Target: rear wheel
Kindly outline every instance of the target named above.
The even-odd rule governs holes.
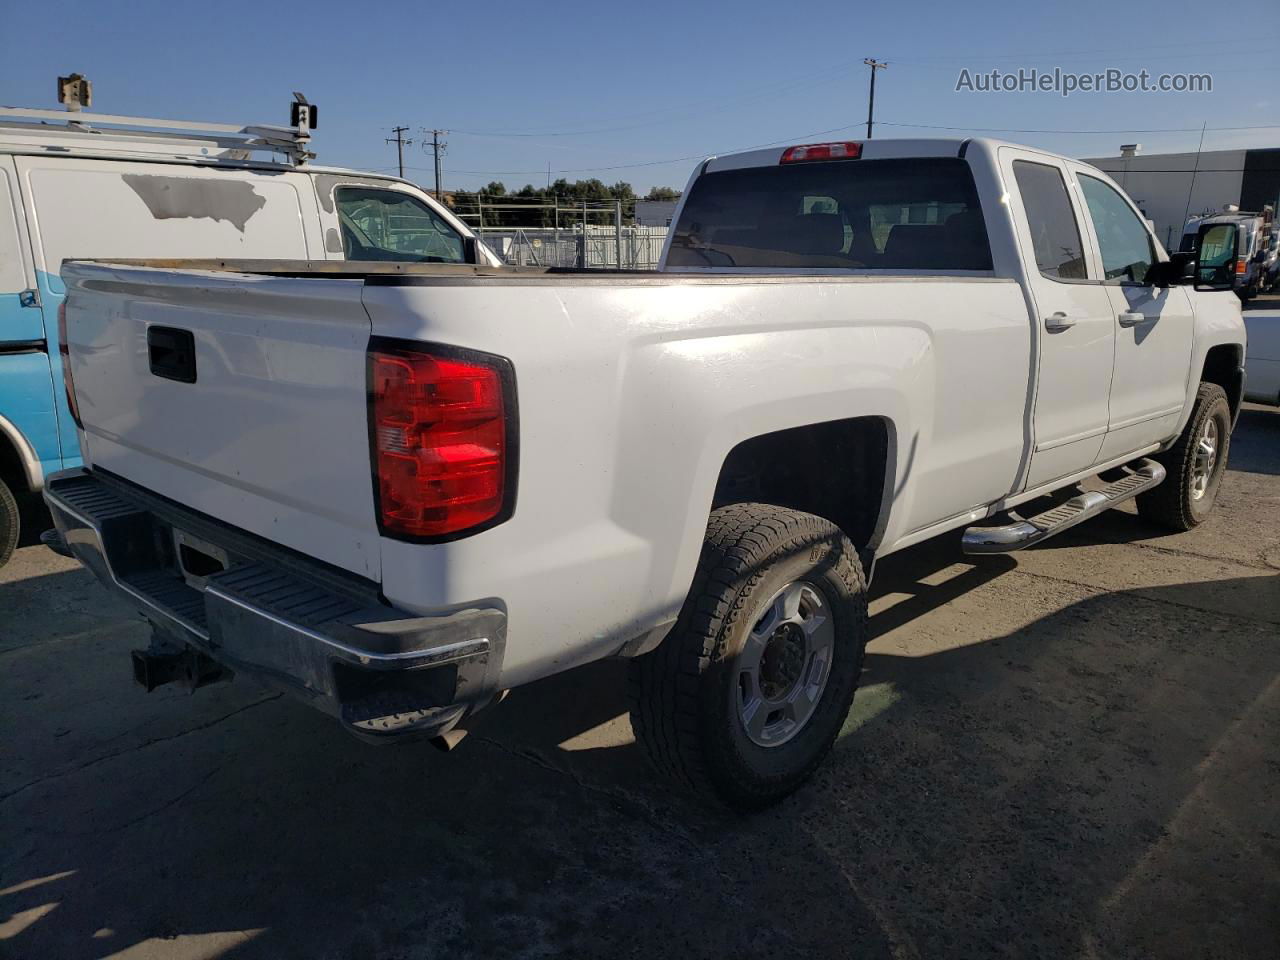
[[[859,677],[868,634],[865,583],[857,553],[838,527],[817,516],[763,504],[736,504],[713,512],[694,583],[675,627],[657,650],[632,662],[631,717],[637,740],[658,770],[690,788],[741,810],[770,805],[796,789],[814,770],[829,751],[847,715]]]
[[[1198,525],[1211,513],[1226,466],[1230,439],[1231,413],[1225,392],[1217,384],[1201,383],[1191,417],[1175,445],[1157,458],[1167,469],[1167,477],[1163,483],[1136,499],[1139,515],[1175,530],[1186,531]]]
[[[15,549],[19,538],[20,528],[20,514],[18,505],[10,488],[0,479],[0,566],[6,564],[11,557]]]

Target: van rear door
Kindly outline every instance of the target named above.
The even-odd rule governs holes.
[[[60,465],[60,449],[47,340],[35,282],[13,159],[0,154],[0,452],[8,448],[15,452],[20,469],[0,476],[11,488],[39,487],[44,473]]]
[[[58,276],[63,259],[128,258],[233,258],[310,259],[320,254],[314,248],[319,219],[309,176],[292,172],[177,164],[135,163],[95,158],[16,157],[18,173],[30,201],[28,215],[41,282],[58,296],[64,291]]]
[[[88,157],[16,156],[16,171],[28,201],[26,211],[45,329],[56,332],[57,309],[65,290],[59,271],[64,258],[311,258],[318,224],[314,193],[306,174],[173,163],[140,163]],[[62,455],[73,466],[78,448],[77,432],[64,404],[60,364],[51,365]]]

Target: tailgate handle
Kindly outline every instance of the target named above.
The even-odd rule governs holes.
[[[147,340],[151,373],[159,377],[185,383],[196,383],[196,364],[193,333],[188,330],[153,325],[147,329]]]

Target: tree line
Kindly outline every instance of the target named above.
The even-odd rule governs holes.
[[[567,226],[581,219],[581,207],[584,201],[589,205],[588,223],[612,223],[613,210],[602,206],[605,202],[622,201],[624,223],[634,222],[635,202],[639,199],[659,201],[675,201],[682,193],[670,187],[652,187],[644,197],[638,197],[629,183],[621,180],[609,186],[597,178],[569,181],[561,177],[545,188],[528,184],[511,192],[501,181],[493,181],[476,191],[451,191],[444,198],[452,210],[473,226],[496,227],[552,227],[557,225],[555,205],[560,207],[559,226]]]

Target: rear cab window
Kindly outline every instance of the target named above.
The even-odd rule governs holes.
[[[973,177],[967,162],[955,157],[867,160],[846,160],[719,171],[701,175],[692,186],[673,234],[667,259],[667,267],[704,268],[712,267],[795,268],[908,271],[991,271],[990,247]]]
[[[335,191],[345,259],[409,262],[465,263],[465,245],[462,236],[438,214],[416,198],[404,192],[369,187],[345,186]]]

